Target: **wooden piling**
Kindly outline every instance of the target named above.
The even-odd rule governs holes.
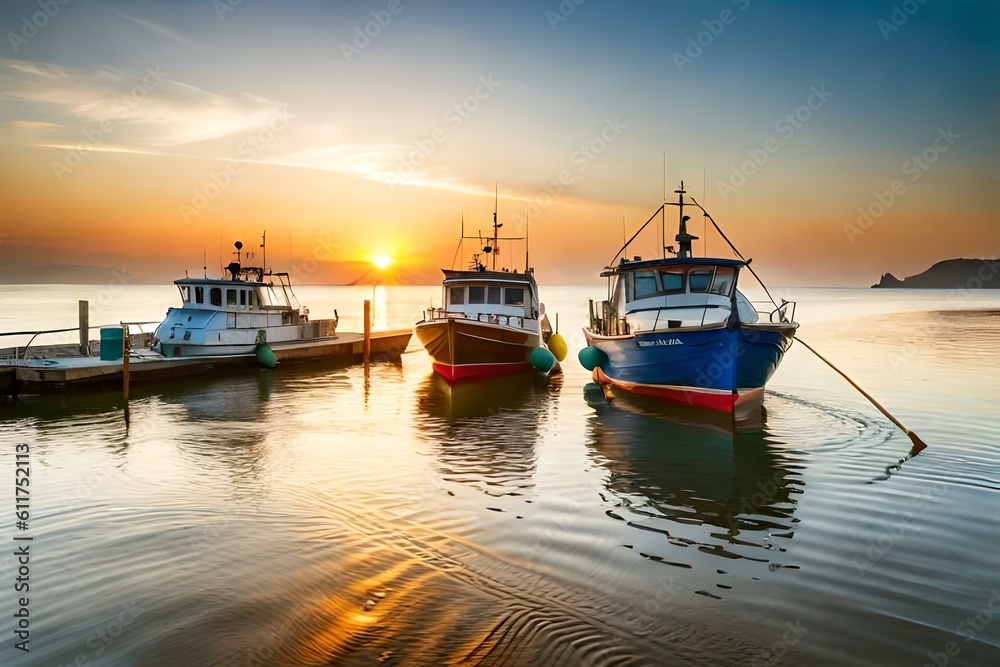
[[[83,356],[89,356],[90,352],[89,337],[89,302],[85,300],[79,300],[79,336],[80,354]]]
[[[128,324],[122,324],[123,344],[122,342],[123,352],[122,362],[123,376],[123,397],[126,402],[129,400],[129,364],[130,350],[129,329]]]
[[[367,375],[369,371],[371,344],[371,300],[365,300],[364,303],[363,356],[365,374]]]

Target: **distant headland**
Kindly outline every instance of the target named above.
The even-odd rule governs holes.
[[[878,283],[871,288],[910,288],[933,289],[949,289],[975,287],[1000,289],[1000,261],[993,259],[951,259],[938,262],[922,273],[899,280],[890,273],[884,274]]]

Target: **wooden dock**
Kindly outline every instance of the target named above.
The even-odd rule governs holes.
[[[31,359],[1,358],[15,355],[15,350],[0,350],[0,395],[43,394],[123,386],[123,360],[103,361],[97,356],[81,356],[76,346],[50,346],[31,348]],[[133,384],[250,367],[259,367],[254,354],[169,358],[147,349],[133,337],[133,346],[129,359],[129,381]],[[335,336],[287,345],[271,344],[272,349],[279,363],[301,363],[328,361],[350,364],[362,361],[364,352],[364,335],[357,333],[344,333]],[[398,361],[409,342],[412,333],[409,329],[370,333],[371,360]]]

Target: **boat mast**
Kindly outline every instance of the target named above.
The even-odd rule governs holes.
[[[677,257],[684,258],[692,256],[692,240],[696,240],[698,237],[692,235],[687,232],[686,224],[690,217],[683,214],[684,200],[683,196],[685,193],[683,180],[681,181],[680,188],[674,192],[679,195],[678,203],[679,211],[679,231],[675,238],[679,245]]]
[[[267,268],[266,259],[266,230],[264,230],[262,237],[262,242],[260,246],[261,247],[263,256],[262,261],[262,268],[265,272]]]
[[[662,182],[663,186],[663,190],[662,201],[664,205],[661,208],[661,230],[660,239],[662,256],[665,260],[667,250],[665,240],[666,240],[665,229],[665,215],[666,193],[666,157],[664,151],[663,156],[663,178]]]
[[[498,226],[497,222],[498,208],[498,183],[495,186],[495,208],[493,218],[494,235],[493,240],[492,265],[492,270],[496,270],[496,258],[498,235]]]
[[[525,221],[525,266],[524,273],[527,274],[529,270],[529,240],[528,231],[529,221],[526,210]]]

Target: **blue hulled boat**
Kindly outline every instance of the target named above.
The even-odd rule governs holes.
[[[611,386],[676,404],[735,414],[739,418],[761,408],[764,386],[778,367],[799,326],[793,320],[795,302],[772,303],[774,309],[759,312],[737,287],[743,269],[749,270],[749,260],[692,256],[691,242],[698,238],[688,233],[683,181],[675,203],[665,203],[640,229],[636,236],[671,204],[680,210],[676,253],[673,246],[664,247],[662,259],[620,258],[628,246],[628,242],[601,275],[609,280],[608,299],[590,303],[589,326],[583,330],[588,344],[579,354],[580,361],[604,388]]]

